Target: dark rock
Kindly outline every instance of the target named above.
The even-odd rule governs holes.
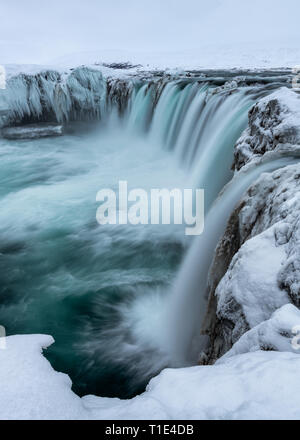
[[[11,127],[7,127],[2,130],[2,135],[4,138],[13,140],[16,139],[35,139],[45,137],[62,136],[64,133],[63,125],[41,123],[39,124],[32,124],[23,126]]]

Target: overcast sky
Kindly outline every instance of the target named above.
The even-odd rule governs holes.
[[[271,41],[281,43],[300,44],[300,0],[116,0],[44,0],[0,0],[0,63],[45,63],[68,53],[108,49],[145,52],[154,51],[176,51],[196,48],[209,44],[263,43]]]

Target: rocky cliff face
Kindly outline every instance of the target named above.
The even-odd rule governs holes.
[[[255,346],[264,350],[279,349],[273,339],[268,342],[268,338],[259,338],[263,323],[268,321],[276,310],[289,303],[300,306],[300,234],[299,230],[300,214],[300,163],[282,168],[272,173],[265,173],[251,186],[231,216],[225,233],[218,245],[209,278],[209,304],[203,331],[210,336],[210,347],[204,358],[204,363],[212,363],[227,352],[242,336],[251,332],[252,338],[262,342]],[[236,144],[234,169],[238,170],[246,164],[258,162],[261,156],[269,151],[273,151],[284,154],[298,153],[300,146],[300,99],[296,93],[290,90],[283,88],[257,103],[249,112],[249,125]]]

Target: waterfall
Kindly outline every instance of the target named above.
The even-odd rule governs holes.
[[[169,354],[173,366],[191,365],[197,361],[197,356],[205,344],[205,338],[200,336],[200,331],[206,310],[206,301],[207,278],[215,249],[219,240],[224,233],[228,219],[242,196],[249,187],[262,173],[270,172],[294,163],[300,160],[294,157],[282,157],[271,160],[267,154],[267,158],[263,158],[260,162],[239,171],[227,185],[206,216],[205,229],[203,234],[196,238],[186,257],[175,281],[174,286],[169,298],[168,308],[166,321],[167,325],[167,336],[163,339],[168,343],[164,348]],[[193,347],[194,338],[196,338],[196,343]]]
[[[188,185],[192,188],[203,188],[205,192],[206,207],[208,208],[224,185],[232,177],[231,166],[233,159],[233,147],[240,134],[247,124],[248,111],[255,100],[255,90],[247,88],[243,88],[232,91],[222,91],[218,93],[212,93],[214,89],[209,89],[207,85],[187,84],[181,90],[177,82],[170,82],[165,88],[158,102],[154,112],[150,133],[154,137],[159,136],[162,143],[168,150],[173,150],[180,164],[188,170],[190,175]]]
[[[145,84],[132,96],[128,118],[130,129],[144,130],[152,140],[163,148],[172,151],[180,164],[189,174],[188,188],[203,188],[205,192],[205,201],[207,210],[219,192],[232,176],[231,166],[233,159],[233,147],[239,136],[247,124],[248,111],[254,103],[258,93],[256,89],[247,87],[234,90],[224,90],[217,92],[206,84],[200,84],[196,82],[189,83],[180,81],[170,81],[163,88],[155,105],[153,98],[157,84],[149,85]]]
[[[135,92],[131,101],[130,107],[130,111],[127,117],[128,119],[128,126],[129,130],[146,131],[148,127],[152,114],[152,88],[148,84],[144,84]]]
[[[189,181],[190,188],[205,188],[206,207],[205,233],[195,239],[184,261],[167,299],[162,301],[161,306],[164,310],[160,315],[161,323],[155,322],[159,331],[154,332],[149,328],[153,342],[157,346],[161,353],[165,353],[170,365],[177,367],[194,364],[205,345],[206,338],[200,336],[200,329],[206,310],[206,297],[207,277],[217,243],[224,232],[229,217],[245,191],[262,173],[269,172],[294,162],[295,158],[278,158],[268,161],[268,155],[258,164],[243,169],[234,176],[231,170],[234,145],[247,123],[248,111],[256,100],[266,92],[253,87],[245,87],[232,90],[215,90],[207,84],[185,83],[178,81],[172,81],[163,86],[155,106],[153,102],[155,86],[143,85],[132,98],[130,118],[132,128],[137,123],[137,128],[145,130],[149,137],[161,144],[162,148],[172,151],[180,164],[185,167],[190,176]],[[219,198],[215,201],[219,193],[227,183]]]
[[[57,357],[64,365],[67,350],[69,354],[68,366],[79,389],[86,387],[77,378],[73,362],[85,371],[85,380],[93,384],[103,374],[100,390],[114,387],[113,395],[127,397],[142,389],[151,377],[167,366],[193,365],[205,340],[200,337],[200,328],[206,308],[206,290],[207,276],[216,245],[225,228],[228,217],[248,187],[260,174],[288,164],[294,159],[277,159],[272,162],[261,161],[259,165],[245,168],[233,177],[231,167],[235,142],[247,124],[248,111],[260,96],[265,96],[279,85],[275,77],[265,86],[257,75],[233,86],[223,86],[229,78],[221,75],[173,77],[164,74],[141,77],[104,78],[100,70],[81,67],[68,72],[45,71],[35,75],[19,75],[8,80],[5,101],[10,109],[10,124],[25,124],[42,121],[67,124],[73,121],[90,120],[95,122],[93,130],[80,130],[73,136],[72,130],[59,140],[48,139],[30,143],[19,152],[32,158],[32,166],[19,165],[15,157],[7,159],[9,164],[17,164],[13,171],[2,176],[11,186],[11,196],[24,200],[20,190],[23,186],[31,204],[40,193],[31,176],[36,172],[37,179],[50,201],[51,221],[36,225],[44,232],[56,230],[56,209],[60,210],[65,229],[52,239],[41,243],[33,235],[36,228],[19,229],[23,240],[34,244],[37,255],[43,251],[64,249],[63,256],[68,263],[67,268],[49,251],[46,260],[50,265],[49,275],[56,268],[55,287],[42,297],[46,304],[57,304],[56,288],[64,298],[67,290],[68,300],[59,302],[72,317],[69,321],[62,324],[73,331],[73,309],[68,310],[69,299],[79,316],[89,300],[89,308],[84,317],[86,327],[78,326],[76,336],[81,338],[75,348],[61,335],[58,320],[53,319],[45,331],[52,333],[51,326],[56,325]],[[183,240],[179,229],[135,229],[95,229],[93,202],[99,183],[113,187],[122,175],[136,185],[176,185],[187,188],[204,188],[206,217],[204,234],[192,242],[178,275],[170,288],[165,287],[175,270],[188,240]],[[46,288],[44,277],[36,270],[26,290],[40,292]],[[17,280],[16,295],[23,289],[23,280],[18,278],[18,271],[13,271]],[[60,187],[61,201],[69,198],[72,203],[57,203],[56,184]],[[39,305],[33,302],[33,316],[39,316]],[[6,204],[4,219],[11,215],[10,205]],[[21,312],[16,320],[23,332]],[[19,179],[11,181],[11,175],[18,175]],[[223,194],[214,202],[225,184]],[[15,209],[22,204],[12,202]],[[77,219],[75,208],[81,213]],[[76,252],[78,241],[82,247]],[[129,386],[121,392],[118,388]],[[26,331],[35,332],[30,326]],[[23,218],[23,212],[15,218]],[[77,358],[77,349],[82,356]]]

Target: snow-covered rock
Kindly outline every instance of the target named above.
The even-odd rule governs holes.
[[[297,328],[300,317],[300,312],[296,307],[291,304],[288,304],[276,310],[270,319],[262,322],[252,329],[244,334],[222,358],[217,363],[223,362],[226,359],[240,354],[253,352],[259,350],[268,351],[295,352],[298,346],[300,350],[298,333],[299,329]]]
[[[238,84],[239,80],[240,79],[236,78],[235,79],[231,81],[227,81],[224,85],[217,87],[211,90],[211,94],[215,94],[219,93],[223,91],[227,91],[227,92],[236,90],[238,88]]]
[[[298,226],[300,215],[300,164],[285,167],[272,173],[265,173],[251,186],[232,215],[228,223],[227,229],[217,248],[209,279],[210,289],[209,305],[204,330],[210,337],[211,342],[208,354],[208,362],[213,362],[231,348],[245,332],[270,318],[273,312],[285,304],[291,302],[298,306],[300,294],[299,290],[300,270],[299,259],[300,255]]]
[[[219,242],[209,276],[209,304],[203,331],[210,336],[211,344],[204,362],[212,363],[229,350],[244,333],[270,318],[271,314],[282,305],[290,302],[300,307],[300,262],[299,234],[300,202],[300,164],[280,169],[272,173],[265,173],[251,186],[230,217],[225,234]],[[285,87],[258,101],[249,112],[249,124],[235,146],[235,170],[246,168],[259,162],[262,156],[271,160],[277,156],[299,155],[300,147],[300,95]]]
[[[281,148],[287,144],[293,145],[295,149],[300,149],[300,96],[294,91],[283,86],[270,95],[262,99],[255,105],[251,109],[249,113],[249,123],[247,128],[237,142],[235,149],[235,154],[234,166],[237,171],[255,157],[261,156],[268,151],[273,151]]]

